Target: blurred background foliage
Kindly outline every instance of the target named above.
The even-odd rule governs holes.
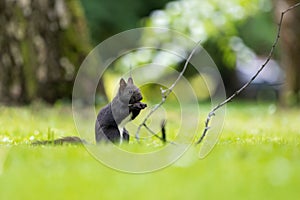
[[[106,1],[104,0],[80,0],[85,12],[88,22],[90,30],[92,40],[94,45],[97,45],[104,40],[110,37],[123,31],[141,26],[142,19],[148,16],[154,10],[163,8],[169,0],[147,0],[143,1],[135,0],[121,0],[123,1],[115,0]]]
[[[149,26],[170,28],[184,33],[195,41],[200,41],[204,48],[210,55],[218,67],[221,74],[228,94],[230,94],[241,85],[236,76],[235,69],[237,57],[241,57],[245,60],[254,59],[248,55],[255,52],[253,51],[259,50],[262,54],[268,52],[272,44],[275,33],[272,15],[272,5],[270,0],[256,0],[252,1],[246,0],[232,0],[228,1],[206,0],[199,1],[195,0],[183,0],[168,3],[164,9],[154,11],[147,20],[146,25]],[[185,47],[191,52],[190,47]],[[261,29],[261,32],[256,31]]]
[[[276,24],[274,20],[279,21],[275,14],[297,1],[291,0],[280,1],[276,0],[230,0],[226,1],[208,0],[180,0],[174,1],[164,0],[160,1],[154,0],[124,0],[120,1],[116,0],[107,1],[101,0],[79,0],[81,4],[74,3],[75,1],[46,1],[50,7],[57,11],[58,19],[65,17],[60,12],[61,2],[65,2],[69,16],[75,16],[72,21],[75,26],[70,28],[60,27],[60,31],[54,34],[59,34],[67,40],[61,41],[56,40],[51,43],[64,43],[56,46],[53,51],[63,52],[51,57],[60,61],[62,77],[69,73],[68,82],[72,82],[75,78],[75,73],[83,59],[82,53],[87,55],[87,50],[114,35],[126,30],[139,27],[162,27],[169,28],[184,34],[196,42],[200,41],[203,46],[213,59],[222,75],[226,90],[230,94],[252,75],[246,71],[252,72],[267,55],[269,51],[276,34]],[[278,100],[280,91],[284,89],[294,104],[300,102],[300,84],[297,77],[285,80],[297,80],[282,86],[283,72],[275,61],[269,72],[261,75],[260,81],[253,85],[252,91],[245,92],[246,96],[257,98],[258,89],[267,88],[275,92],[271,100]],[[25,88],[28,94],[15,97],[16,103],[21,96],[24,103],[36,99],[43,99],[49,102],[53,102],[57,100],[70,98],[71,87],[66,87],[66,81],[62,78],[49,81],[47,84],[36,83],[47,88],[46,90],[33,85],[32,81],[19,88]],[[153,51],[144,53],[137,51],[130,54],[130,62],[126,62],[126,58],[116,61],[110,71],[117,78],[121,72],[129,71],[130,65],[136,66],[147,63],[159,58],[162,62],[180,69],[183,64],[183,60],[163,61],[170,58],[161,52]],[[142,43],[156,42],[169,44],[173,42],[176,48],[176,42],[170,34],[169,38],[154,38],[159,41],[153,41],[151,33],[145,33]],[[84,51],[80,51],[80,56],[74,62],[74,46],[71,41],[77,41],[77,47],[82,42]],[[105,89],[111,86],[104,86],[100,79],[100,96],[107,96]],[[28,21],[28,8],[23,8],[20,2],[20,7],[25,9],[19,14]],[[184,54],[188,54],[194,46],[183,46],[186,44],[179,44],[185,50]],[[11,81],[2,82],[3,76],[0,81],[3,90]],[[290,72],[287,76],[294,76],[296,67],[292,66]],[[187,76],[194,78],[195,70],[187,71]],[[32,8],[34,12],[43,15],[38,9],[44,9],[37,6]],[[38,70],[40,63],[36,63],[29,59],[30,64],[38,66],[33,69]],[[291,37],[293,30],[297,36],[298,32],[291,29],[290,33],[286,34],[285,38]],[[277,47],[275,59],[281,58],[281,54]],[[9,6],[1,0],[0,9]],[[0,100],[7,94],[2,92],[0,87]],[[47,90],[51,90],[48,95],[40,95]],[[47,34],[40,33],[39,37],[46,38]],[[291,14],[299,16],[300,11],[296,11]],[[85,24],[84,18],[86,18],[88,30],[84,28]],[[39,88],[36,94],[32,92],[33,88]],[[89,34],[90,40],[85,35],[82,30]],[[91,45],[84,44],[87,40],[91,41]],[[294,21],[286,24],[297,23],[297,16]],[[25,1],[29,4],[34,4],[35,1]],[[79,15],[82,9],[86,16]],[[0,35],[2,42],[6,35]],[[73,72],[70,76],[70,68],[71,65]],[[23,52],[22,58],[29,52]],[[280,78],[268,78],[273,75]],[[57,54],[49,51],[48,55]],[[49,71],[56,66],[49,66]],[[279,84],[283,87],[272,87]],[[247,66],[250,70],[242,70]],[[200,79],[192,82],[199,83]],[[80,30],[78,35],[77,25]],[[295,48],[295,53],[300,49]],[[291,55],[291,51],[285,55]],[[55,23],[61,24],[59,20]],[[111,84],[106,81],[104,84]],[[6,16],[2,15],[2,20]],[[287,44],[285,49],[289,49]],[[9,99],[5,101],[10,103]],[[48,13],[48,17],[52,15]]]

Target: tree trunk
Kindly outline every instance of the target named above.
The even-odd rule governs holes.
[[[297,8],[285,14],[282,26],[280,42],[281,48],[281,59],[282,65],[285,70],[286,74],[286,83],[283,91],[281,95],[281,100],[284,105],[291,105],[300,104],[300,43],[300,8]],[[278,22],[282,11],[291,6],[299,2],[298,0],[275,0],[275,4],[276,18]]]
[[[0,102],[11,103],[28,103],[35,99],[42,99],[48,102],[52,103],[61,98],[71,98],[73,84],[77,70],[85,57],[91,49],[85,19],[78,0],[0,0],[0,70]],[[103,92],[105,95],[103,84],[102,86]]]

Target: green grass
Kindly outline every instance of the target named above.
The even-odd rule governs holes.
[[[142,174],[134,174],[122,173],[106,167],[89,154],[83,146],[31,146],[30,141],[46,139],[53,135],[55,137],[77,135],[72,116],[70,105],[63,105],[52,107],[40,105],[36,105],[28,107],[0,107],[0,199],[273,199],[299,199],[300,175],[300,109],[284,110],[278,109],[275,105],[266,103],[262,104],[250,103],[231,103],[228,107],[223,131],[219,142],[211,153],[203,160],[198,159],[199,146],[190,148],[188,152],[178,161],[166,168],[152,173]],[[175,132],[176,127],[176,110],[175,107],[167,126],[169,134]],[[147,144],[140,145],[133,142],[128,149],[147,149]],[[200,123],[203,128],[205,115],[201,115]],[[150,145],[150,149],[161,148],[161,146]],[[208,111],[208,106],[204,105],[204,110]],[[159,144],[159,140],[151,143]]]

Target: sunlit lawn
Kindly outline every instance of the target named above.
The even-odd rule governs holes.
[[[31,141],[43,139],[47,139],[51,134],[57,137],[77,134],[72,117],[72,111],[69,105],[57,105],[53,107],[41,105],[26,107],[0,107],[0,199],[273,199],[298,199],[300,184],[300,109],[282,110],[277,108],[274,104],[264,103],[232,103],[227,108],[226,118],[221,138],[214,150],[203,161],[197,158],[200,146],[191,147],[185,156],[171,166],[155,172],[146,174],[130,174],[118,172],[103,165],[90,155],[83,146],[30,146]],[[169,122],[167,127],[169,132],[176,126]],[[136,148],[148,148],[144,145],[139,147],[137,143],[132,143]],[[200,123],[204,124],[204,114]]]

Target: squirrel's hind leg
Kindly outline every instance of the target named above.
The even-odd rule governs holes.
[[[113,127],[97,127],[96,132],[96,140],[98,144],[98,142],[107,141],[105,142],[111,141],[112,143],[116,143],[120,141],[120,133],[118,129],[119,128]]]

